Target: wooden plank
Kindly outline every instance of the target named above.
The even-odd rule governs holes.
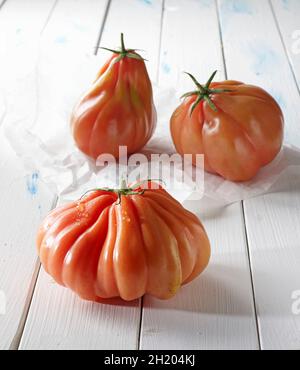
[[[7,0],[1,0],[0,3],[0,9],[3,7],[6,1]]]
[[[201,81],[205,82],[216,68],[219,72],[218,77],[225,76],[224,66],[218,28],[218,21],[214,1],[208,0],[192,1],[194,0],[182,1],[167,0],[165,3],[165,13],[164,18],[160,61],[159,78],[159,84],[163,86],[172,87],[177,90],[179,97],[182,92],[195,87],[192,81],[183,73],[186,71],[196,74]],[[203,26],[205,23],[205,30]]]
[[[73,295],[73,293],[52,283],[50,278],[41,270],[20,347],[22,349],[134,349],[138,347],[138,341],[141,309],[139,301],[117,305],[110,305],[94,304],[82,301]],[[118,45],[121,31],[125,32],[127,44],[153,51],[153,36],[157,37],[157,43],[159,39],[160,16],[162,7],[161,1],[156,1],[153,5],[142,4],[138,1],[112,1],[103,33],[103,45],[112,46]],[[45,32],[48,39],[54,39],[51,35],[52,24],[56,25],[56,18],[60,19],[60,23],[65,24],[63,14],[69,14],[70,1],[64,2],[63,8],[58,5]],[[98,26],[98,32],[101,27],[100,19],[94,9],[82,11],[80,7],[76,7],[78,14],[73,13],[74,18],[80,18],[82,27],[87,23],[95,22]],[[144,40],[128,20],[132,17],[133,13],[138,20],[137,28],[144,24],[148,26],[151,37],[147,36]],[[88,32],[85,36],[87,43],[94,39],[98,34]],[[73,37],[77,38],[77,32],[69,32],[68,37],[70,44],[74,43]],[[153,74],[155,74],[155,59],[158,54],[158,50],[153,53],[152,66]],[[105,13],[104,3],[95,0],[94,3]],[[103,52],[99,56],[99,65],[108,55]],[[80,15],[86,13],[86,18]],[[71,29],[66,24],[65,29]],[[95,15],[91,21],[91,14]],[[53,31],[57,32],[53,25]]]
[[[1,133],[0,146],[1,157],[0,164],[1,177],[0,190],[0,216],[1,220],[0,243],[1,256],[0,261],[0,291],[5,292],[6,306],[6,311],[5,315],[0,315],[0,349],[8,349],[14,339],[19,336],[19,329],[21,329],[23,317],[26,313],[29,298],[36,273],[36,263],[37,261],[35,243],[35,233],[39,224],[53,204],[54,196],[43,184],[38,177],[38,174],[32,174],[26,175],[22,166],[17,159]]]
[[[90,53],[95,49],[98,39],[101,23],[104,19],[106,10],[110,1],[106,0],[97,1],[93,0],[85,0],[84,5],[81,1],[75,0],[59,0],[54,13],[49,22],[43,34],[42,43],[50,49],[54,49],[57,54],[61,52],[64,54],[77,52],[82,54],[86,53]]]
[[[37,270],[36,262],[37,262],[35,246],[35,231],[41,220],[51,207],[54,196],[42,183],[37,173],[27,174],[5,139],[3,131],[1,126],[0,141],[0,171],[1,175],[0,190],[0,216],[1,220],[0,241],[1,256],[0,261],[0,290],[5,300],[5,311],[0,313],[0,349],[8,349],[13,341],[18,339],[28,307]],[[28,10],[28,2],[14,0],[9,0],[0,10],[0,47],[1,61],[5,60],[2,53],[11,50],[20,40],[20,32],[34,34],[39,34],[45,24],[54,4],[54,0],[38,1],[32,1],[34,18],[32,19]],[[0,118],[5,111],[5,107],[1,107]]]
[[[35,0],[30,0],[30,3],[19,0],[10,0],[5,2],[1,8],[1,21],[0,28],[1,52],[5,47],[7,52],[14,50],[16,50],[16,46],[19,47],[24,43],[31,44],[35,44],[48,19],[55,4],[55,0],[47,0],[43,1]]]
[[[296,177],[285,176],[285,180],[277,185],[277,190],[270,194],[245,201],[245,213],[251,259],[261,341],[263,349],[300,349],[300,317],[293,314],[291,297],[294,290],[299,290],[300,272],[298,267],[300,258],[299,229],[300,224],[299,213],[299,170],[296,169]],[[300,113],[295,107],[299,106],[300,99],[295,81],[281,41],[271,9],[267,1],[256,0],[232,1],[221,0],[219,5],[225,54],[229,77],[260,85],[268,90],[277,98],[283,109],[286,117],[286,138],[296,145],[300,146],[300,134],[299,125]]]
[[[80,299],[68,290],[58,286],[43,270],[41,270],[25,330],[21,343],[20,349],[75,350],[100,350],[123,349],[134,350],[137,345],[136,341],[138,336],[138,323],[140,319],[140,309],[138,301],[130,303],[117,302],[117,304],[102,304],[87,302]]]
[[[255,319],[253,309],[248,260],[245,251],[245,242],[240,204],[236,204],[216,213],[212,216],[197,213],[204,223],[211,240],[213,253],[210,265],[203,275],[182,289],[176,297],[169,301],[161,301],[148,297],[144,297],[144,311],[142,325],[141,348],[153,350],[163,349],[174,350],[192,350],[257,349],[258,345]]]
[[[299,106],[299,94],[277,29],[268,1],[253,1],[245,0],[223,1],[219,1],[220,7],[221,22],[228,75],[231,79],[235,79],[262,86],[270,92],[277,100],[280,104],[284,112],[286,120],[286,140],[290,143],[296,146],[300,144],[300,132],[298,123],[300,119],[300,111],[294,107]]]
[[[160,35],[162,11],[162,0],[151,1],[145,0],[113,0],[111,4],[110,10],[104,30],[100,45],[111,48],[120,47],[120,35],[122,31],[125,36],[125,43],[128,48],[142,49],[141,54],[148,60],[147,67],[151,80],[156,82],[157,76],[159,55]],[[108,58],[109,53],[100,49],[98,55],[100,64]]]
[[[278,27],[280,31],[285,47],[287,53],[299,88],[300,84],[300,26],[299,22],[300,16],[300,2],[297,0],[290,0],[286,1],[276,0],[272,0],[271,4],[272,4],[276,19]]]
[[[144,306],[140,348],[153,350],[164,349],[255,349],[259,347],[257,335],[248,258],[245,239],[243,217],[240,203],[208,214],[196,212],[200,203],[188,204],[189,208],[197,213],[204,223],[212,244],[212,260],[206,272],[196,280],[182,289],[176,297],[169,301],[159,301],[148,296],[144,297]],[[162,39],[160,79],[164,85],[177,88],[179,94],[187,91],[194,86],[181,72],[185,70],[193,73],[204,82],[215,68],[220,70],[219,78],[224,77],[223,59],[219,35],[218,18],[214,1],[166,0]]]
[[[300,316],[292,310],[295,299],[294,292],[300,291],[300,274],[299,270],[300,254],[300,194],[299,169],[298,174],[294,177],[287,178],[281,185],[284,190],[245,202],[246,220],[250,247],[257,306],[259,318],[260,332],[263,349],[280,350],[300,350]]]

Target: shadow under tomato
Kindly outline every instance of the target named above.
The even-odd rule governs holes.
[[[106,299],[98,298],[96,302],[97,303],[105,305],[109,305],[127,307],[135,307],[139,305],[139,299],[138,299],[131,301],[127,301],[123,300],[120,298],[114,298]]]
[[[64,289],[68,290],[71,294],[75,295],[75,297],[81,301],[86,303],[89,304],[95,304],[95,305],[99,304],[99,306],[103,305],[110,306],[134,307],[139,306],[140,302],[140,299],[136,299],[132,301],[126,301],[119,297],[109,298],[101,298],[99,297],[95,300],[90,300],[83,297],[75,293],[64,287]]]
[[[182,287],[175,297],[167,301],[161,301],[149,296],[145,296],[144,301],[144,309],[161,309],[182,311],[214,315],[245,316],[254,317],[252,289],[249,275],[247,271],[240,268],[224,266],[217,264],[211,264],[205,273],[192,282]]]
[[[211,264],[206,272],[190,283],[181,287],[177,294],[172,298],[168,300],[160,300],[148,295],[143,296],[143,309],[159,309],[174,310],[208,314],[250,316],[254,315],[253,306],[253,300],[250,279],[247,272],[240,268],[224,266],[217,264]],[[89,303],[99,304],[99,308],[103,306],[130,307],[139,307],[141,299],[137,299],[133,301],[126,301],[119,298],[103,299],[99,298],[96,302],[85,301]]]

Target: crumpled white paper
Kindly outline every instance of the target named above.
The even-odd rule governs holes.
[[[51,52],[40,47],[32,52],[29,59],[23,58],[22,63],[12,66],[8,57],[5,72],[0,76],[4,99],[2,110],[4,117],[4,128],[5,134],[12,147],[23,162],[28,171],[38,171],[42,180],[52,188],[63,201],[74,199],[89,189],[99,187],[109,187],[118,186],[114,176],[116,168],[112,165],[99,169],[93,160],[81,153],[76,147],[70,132],[69,122],[72,109],[77,100],[94,79],[100,66],[96,57],[89,55],[76,55]],[[204,187],[199,183],[195,189],[193,182],[181,189],[173,178],[172,186],[166,183],[167,189],[181,202],[188,199],[205,199],[205,207],[228,204],[262,194],[267,193],[280,178],[287,175],[290,170],[300,174],[300,149],[290,147],[287,143],[282,151],[270,165],[262,169],[254,180],[244,183],[235,183],[224,180],[220,177],[206,173],[204,175]],[[154,87],[155,101],[158,113],[158,125],[154,136],[142,152],[149,158],[151,153],[164,153],[171,154],[175,153],[169,130],[169,120],[173,111],[179,103],[177,93],[172,89],[162,89]]]

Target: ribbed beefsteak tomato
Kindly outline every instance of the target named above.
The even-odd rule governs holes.
[[[197,217],[185,209],[160,186],[152,182],[148,182],[119,190],[101,189],[91,191],[80,200],[63,206],[51,212],[40,227],[37,239],[38,251],[42,264],[46,270],[58,283],[71,289],[84,299],[95,301],[116,297],[129,301],[149,294],[161,299],[167,299],[175,295],[181,285],[189,282],[197,277],[207,266],[210,256],[210,244],[205,230]]]
[[[174,113],[171,119],[171,134],[177,151],[181,154],[193,154],[193,162],[196,166],[196,154],[204,154],[205,168],[208,172],[214,173],[232,181],[246,181],[251,179],[256,175],[260,168],[270,163],[280,151],[283,141],[284,118],[281,109],[271,95],[261,88],[235,81],[228,81],[213,83],[212,81],[215,76],[216,71],[205,86],[201,85],[193,76],[189,74],[197,86],[197,90],[184,95],[184,100]]]
[[[73,110],[71,121],[72,132],[76,143],[80,150],[96,160],[100,154],[112,154],[115,158],[119,158],[119,146],[127,146],[128,155],[136,152],[146,144],[154,132],[156,124],[157,116],[153,100],[153,93],[151,84],[143,58],[133,50],[126,50],[124,43],[123,34],[121,50],[109,50],[114,53],[102,68],[92,86],[83,96]]]

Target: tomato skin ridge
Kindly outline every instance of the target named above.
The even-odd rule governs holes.
[[[113,205],[108,211],[108,228],[107,232],[106,237],[103,244],[97,265],[97,272],[95,284],[95,289],[96,301],[98,298],[103,299],[110,299],[118,296],[118,292],[119,293],[115,277],[115,272],[113,260],[113,255],[116,242],[116,233],[113,231],[116,227],[116,205]]]
[[[196,219],[193,217],[193,221],[191,223],[187,216],[195,216],[194,215],[184,214],[184,217],[183,214],[180,218],[180,219],[182,223],[185,227],[186,228],[184,231],[186,235],[187,238],[191,238],[191,228],[200,227],[203,234],[203,237],[206,238],[208,243],[208,238],[205,230],[200,220]],[[193,267],[190,272],[185,278],[182,283],[184,284],[189,281],[190,281],[191,276],[195,275],[195,277],[199,275],[202,271],[197,272],[196,270],[197,266],[197,255],[195,254],[194,260]],[[158,212],[162,214],[167,212],[167,210],[162,207],[160,203],[155,203],[151,200],[153,206]],[[175,217],[174,213],[170,212],[171,217]],[[209,254],[209,259],[210,257],[210,252]],[[206,264],[204,268],[207,266]]]
[[[62,273],[65,286],[75,291],[80,296],[88,300],[95,300],[97,297],[96,292],[95,281],[97,274],[97,262],[102,251],[104,242],[106,237],[105,233],[99,237],[96,244],[87,243],[90,235],[94,230],[99,228],[104,230],[107,229],[108,215],[109,206],[104,206],[100,214],[92,225],[85,230],[76,240],[66,255],[63,263],[64,267]],[[72,264],[67,263],[68,253],[71,258]],[[85,266],[89,268],[83,268],[82,266]],[[77,273],[81,271],[81,274]]]
[[[185,94],[185,98],[173,114],[170,121],[170,127],[172,139],[178,153],[182,155],[190,153],[193,157],[193,164],[197,166],[196,155],[204,155],[205,171],[218,175],[229,181],[242,182],[249,181],[255,177],[261,168],[273,161],[280,151],[283,144],[284,130],[284,118],[281,108],[273,97],[267,92],[259,87],[234,81],[212,82],[206,93],[210,92],[209,88],[219,92],[209,98],[215,108],[215,112],[207,101],[201,101],[191,116],[190,111],[197,97],[197,90],[195,95]],[[203,111],[201,116],[199,110]]]
[[[170,242],[164,243],[162,239],[163,232],[159,235],[154,235],[156,231],[152,230],[153,237],[156,238],[156,245],[160,244],[161,253],[158,258],[163,258],[162,262],[167,268],[168,272],[167,276],[163,276],[158,279],[158,283],[156,286],[152,284],[153,276],[149,276],[149,281],[147,293],[151,294],[161,299],[168,299],[174,296],[181,286],[182,278],[182,264],[180,257],[177,238],[174,234],[172,229],[167,221],[153,206],[153,202],[139,197],[134,200],[135,203],[140,203],[139,210],[146,215],[147,208],[149,213],[147,214],[152,214],[151,221],[154,217],[156,223],[160,225],[160,230],[167,230],[167,235],[168,233]],[[159,270],[156,274],[160,275],[166,272],[163,270]],[[150,228],[149,221],[148,222],[148,229]]]
[[[100,70],[93,84],[74,107],[71,117],[71,130],[76,144],[81,151],[96,160],[102,154],[110,154],[118,159],[120,146],[127,146],[129,155],[138,151],[151,139],[156,127],[157,115],[153,99],[153,90],[144,60],[140,57],[138,60],[132,56],[139,57],[139,55],[133,51],[124,50],[118,54],[113,54]],[[119,57],[123,53],[125,57]]]
[[[72,290],[83,299],[94,301],[104,301],[116,298],[120,298],[126,301],[132,301],[148,293],[160,299],[168,299],[175,295],[182,285],[200,274],[209,261],[209,243],[203,226],[196,216],[186,210],[163,189],[141,191],[145,186],[136,187],[136,193],[121,196],[119,201],[116,192],[101,190],[93,191],[78,201],[54,210],[45,220],[47,228],[38,248],[42,264],[56,282]],[[43,224],[41,230],[45,229]]]
[[[56,252],[60,252],[61,255],[61,250],[58,251],[52,247],[51,254],[49,250],[41,261],[45,266],[46,271],[51,274],[58,283],[65,286],[66,285],[63,278],[63,269],[55,269],[55,273],[53,268],[57,265],[64,264],[68,254],[72,255],[72,247],[77,244],[78,239],[94,226],[103,211],[102,207],[107,203],[107,205],[113,201],[112,195],[102,195],[94,197],[94,194],[90,194],[86,200],[75,203],[75,206],[66,213],[61,214],[45,236],[42,243],[47,243],[47,238],[49,234],[54,233],[55,237],[53,241],[53,246],[57,245],[60,246],[63,238],[70,237],[71,233],[75,233],[74,237],[69,241],[65,247],[65,252],[60,257],[60,262],[53,263],[49,265],[49,259],[53,260]],[[94,212],[94,214],[89,214],[82,216],[79,214],[82,212],[79,207],[83,207],[83,212],[86,212],[86,207],[90,208],[89,212]],[[61,229],[60,231],[56,233],[54,227]],[[71,219],[70,221],[65,220],[68,215]],[[67,222],[70,222],[69,226],[67,226]],[[62,222],[65,221],[66,225]]]
[[[151,200],[149,200],[149,201],[157,212],[161,215],[164,215],[164,219],[166,219],[166,215],[167,211],[162,207],[158,204],[156,204]],[[189,272],[187,275],[183,275],[182,278],[183,283],[190,276],[192,271],[193,271],[196,264],[196,255],[194,254],[193,258],[192,267],[191,267]],[[186,232],[188,228],[188,227],[182,218],[181,219],[184,227],[183,228],[181,224],[181,228],[180,232],[187,238]],[[183,252],[181,252],[180,254],[178,239],[179,235],[175,234],[173,229],[174,228],[169,226],[171,230],[177,241],[178,246],[177,244],[178,252],[181,256]],[[172,213],[170,213],[169,216],[169,220],[173,218],[173,223],[176,223],[176,219]],[[185,270],[182,265],[182,270],[184,271]],[[178,224],[180,224],[180,221],[177,221]],[[186,249],[184,252],[187,252]]]

